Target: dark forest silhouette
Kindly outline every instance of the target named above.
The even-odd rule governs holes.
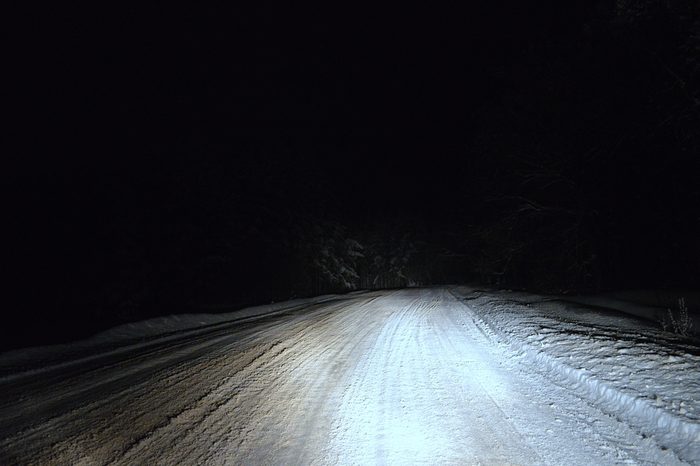
[[[22,296],[13,306],[27,318],[4,343],[9,346],[74,338],[119,323],[166,313],[207,311],[323,293],[472,281],[504,287],[556,292],[587,292],[626,287],[696,287],[700,281],[700,188],[697,156],[700,152],[700,18],[696,2],[644,0],[543,6],[510,16],[494,11],[394,16],[367,26],[375,35],[360,35],[352,19],[337,29],[311,17],[307,28],[262,13],[267,29],[259,29],[252,44],[232,39],[207,42],[200,35],[226,34],[237,25],[193,26],[201,34],[191,36],[174,26],[172,52],[164,53],[153,44],[160,35],[152,32],[125,44],[110,35],[99,47],[88,40],[101,29],[96,22],[82,39],[65,38],[67,54],[45,95],[38,95],[42,106],[73,109],[69,119],[47,116],[32,127],[45,127],[38,152],[59,154],[24,170],[19,222],[24,228],[14,250]],[[37,314],[47,327],[43,334],[30,327]],[[42,49],[48,58],[60,55],[57,46]],[[408,17],[424,20],[424,26],[409,26]],[[265,30],[279,39],[266,44]]]

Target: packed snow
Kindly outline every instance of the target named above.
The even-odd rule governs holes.
[[[0,464],[611,464],[699,464],[698,342],[666,333],[626,315],[532,295],[457,287],[371,292],[278,304],[225,316],[171,317],[123,327],[78,344],[42,349],[0,355],[3,376],[0,381]]]
[[[165,342],[185,339],[208,334],[263,318],[267,318],[301,309],[306,309],[310,306],[335,300],[349,299],[363,292],[352,292],[344,295],[325,295],[308,298],[303,298],[234,310],[229,312],[168,315],[149,319],[144,321],[128,323],[106,330],[84,340],[67,344],[33,347],[10,351],[0,355],[0,380],[26,375],[30,372],[36,374],[70,365],[83,364],[88,361],[120,353],[142,349],[149,344],[161,345]]]

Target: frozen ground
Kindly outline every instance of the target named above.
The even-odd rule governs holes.
[[[156,322],[133,326],[119,337],[113,332],[74,348],[62,346],[53,358],[50,349],[0,355],[3,376],[0,381],[0,464],[633,464],[698,464],[698,347],[617,314],[575,311],[559,303],[536,303],[533,296],[471,290],[435,288],[359,294],[283,305],[236,320],[184,324],[159,327]]]
[[[656,326],[663,320],[668,320],[668,313],[670,309],[676,314],[679,307],[679,299],[683,299],[691,318],[691,325],[688,333],[698,334],[700,319],[700,293],[686,290],[669,291],[665,290],[627,290],[589,296],[548,296],[541,299],[558,300],[566,303],[581,304],[585,306],[618,311],[647,320]]]
[[[626,314],[648,315],[635,312],[607,297],[578,299],[574,302],[515,292],[480,291],[464,287],[454,290],[478,316],[486,333],[530,362],[551,379],[590,400],[606,412],[623,420],[667,448],[672,449],[691,462],[700,463],[700,347],[695,337],[687,338],[660,330],[660,325],[650,320],[635,318]],[[624,307],[619,313],[614,307]]]

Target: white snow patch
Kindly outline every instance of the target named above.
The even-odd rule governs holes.
[[[556,381],[570,386],[609,413],[622,419],[662,445],[673,450],[685,461],[700,464],[700,346],[697,341],[664,332],[639,320],[610,312],[522,293],[504,292],[482,292],[457,287],[454,293],[459,294],[486,325],[485,331],[503,341]],[[599,305],[610,301],[592,298],[586,301]]]
[[[557,299],[564,302],[581,304],[589,306],[593,306],[603,309],[614,310],[650,321],[653,325],[658,326],[662,320],[667,319],[669,310],[675,313],[679,308],[679,300],[683,300],[687,306],[691,319],[694,323],[689,330],[696,335],[700,329],[700,293],[688,290],[624,290],[626,291],[611,292],[599,295],[589,296],[564,296],[552,297],[548,299]]]

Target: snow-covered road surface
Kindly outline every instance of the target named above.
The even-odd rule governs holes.
[[[672,450],[664,448],[569,389],[564,382],[553,383],[528,360],[491,337],[477,314],[445,288],[360,294],[224,329],[136,347],[68,369],[33,370],[29,375],[0,378],[0,464],[539,464],[683,464]]]

